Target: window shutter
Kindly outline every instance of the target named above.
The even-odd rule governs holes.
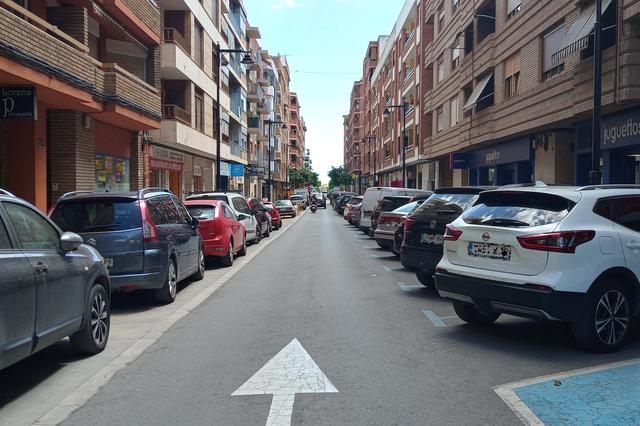
[[[508,0],[507,7],[507,15],[511,14],[513,11],[521,5],[521,0]]]
[[[548,71],[553,68],[555,65],[552,58],[553,54],[559,49],[562,42],[566,34],[564,25],[560,25],[560,26],[549,32],[543,36],[543,70],[544,72]]]

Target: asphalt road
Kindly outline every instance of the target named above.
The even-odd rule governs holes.
[[[272,395],[231,395],[295,338],[339,392],[295,395],[292,424],[332,425],[347,424],[378,425],[411,424],[458,425],[514,425],[520,421],[494,391],[494,386],[551,373],[633,358],[640,356],[640,339],[637,335],[628,349],[613,355],[593,355],[575,348],[568,327],[504,317],[491,327],[480,328],[468,326],[453,317],[453,308],[432,291],[419,287],[414,275],[403,270],[398,260],[345,222],[329,208],[304,216],[281,237],[245,266],[218,291],[169,330],[62,424],[69,425],[162,425],[185,424],[208,425],[264,425],[270,412]],[[431,321],[423,311],[431,311],[442,323]]]

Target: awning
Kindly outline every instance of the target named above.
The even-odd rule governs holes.
[[[595,3],[591,3],[583,9],[575,22],[570,29],[561,43],[558,49],[553,55],[552,59],[555,64],[571,54],[587,48],[590,36],[593,31],[596,18]],[[603,0],[602,5],[602,13],[604,13],[611,4],[613,0]]]
[[[131,43],[141,48],[146,52],[148,49],[146,45],[138,40],[138,39],[125,28],[113,17],[99,5],[93,0],[92,5],[93,11],[97,17],[101,19],[106,25],[108,25],[120,34]]]
[[[467,111],[473,108],[481,97],[482,94],[485,90],[489,82],[495,73],[491,72],[483,78],[478,83],[475,87],[471,95],[466,103],[463,108],[463,111]]]

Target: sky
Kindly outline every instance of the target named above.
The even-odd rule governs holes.
[[[312,168],[318,172],[323,183],[329,183],[327,173],[332,166],[336,167],[343,164],[343,116],[349,112],[350,94],[353,83],[361,78],[363,61],[369,41],[390,33],[403,5],[404,0],[243,0],[250,25],[259,27],[261,34],[260,45],[270,53],[286,55],[291,72],[290,90],[298,93],[302,116],[307,124],[306,148],[311,150]]]

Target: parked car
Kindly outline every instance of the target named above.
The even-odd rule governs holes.
[[[80,236],[71,232],[64,232],[32,205],[4,191],[0,190],[0,293],[0,370],[5,368],[69,336],[72,349],[83,354],[95,354],[103,351],[107,344],[110,328],[110,278],[102,257],[96,249],[84,244]]]
[[[431,195],[431,191],[411,197],[412,196],[402,196],[384,197],[374,209],[371,219],[371,224],[369,230],[369,234],[373,239],[376,228],[377,229],[379,214],[392,211],[397,208],[414,201],[427,199]],[[391,246],[387,244],[384,248],[391,248]]]
[[[203,241],[205,259],[210,258],[218,258],[223,266],[231,266],[236,255],[243,256],[246,254],[246,229],[226,202],[217,200],[186,200],[185,205],[191,216],[199,221],[199,232]]]
[[[360,211],[362,203],[361,202],[353,206],[353,213],[352,217],[351,224],[357,228],[359,227],[360,215]]]
[[[254,198],[246,198],[253,215],[256,217],[260,225],[261,233],[263,237],[269,237],[272,229],[272,221],[271,216],[266,208],[262,204],[258,199]]]
[[[60,198],[51,212],[51,219],[65,232],[75,232],[102,254],[109,269],[112,291],[125,290],[152,289],[157,302],[172,303],[177,295],[177,283],[189,277],[199,280],[203,278],[205,268],[203,244],[197,229],[200,222],[193,219],[182,202],[167,189],[149,188],[138,191],[101,193],[69,193]]]
[[[443,246],[443,238],[447,225],[457,218],[463,211],[472,206],[477,199],[479,193],[489,188],[461,187],[457,188],[441,188],[436,190],[434,194],[417,209],[407,217],[403,225],[404,234],[401,241],[400,252],[401,262],[404,267],[415,272],[419,282],[426,286],[433,286],[436,267],[442,256]]]
[[[455,312],[463,321],[474,324],[491,324],[502,314],[550,320],[571,322],[576,341],[582,346],[596,352],[610,352],[619,349],[629,337],[633,317],[639,313],[640,243],[640,186],[606,185],[582,187],[556,187],[536,184],[528,188],[506,188],[481,193],[475,205],[446,227],[444,255],[437,268],[436,286],[441,296],[453,300]]]
[[[396,231],[406,217],[422,204],[426,200],[422,199],[421,200],[410,202],[395,209],[395,210],[388,212],[382,212],[379,216],[377,220],[376,230],[374,232],[374,238],[376,242],[380,247],[390,249],[399,257],[400,253],[394,249],[394,242]]]
[[[276,200],[274,204],[275,208],[279,211],[281,217],[289,217],[293,218],[296,217],[296,212],[294,206],[290,200]]]
[[[305,198],[301,195],[293,195],[289,197],[289,199],[294,206],[297,206],[303,210],[306,210],[306,203]]]
[[[262,202],[263,206],[267,209],[269,216],[270,214],[272,225],[274,230],[279,230],[282,226],[282,219],[279,211],[272,202]]]
[[[362,201],[362,197],[358,196],[356,196],[351,198],[347,204],[346,204],[344,209],[343,216],[351,225],[352,223],[354,213],[354,209],[356,205],[360,205]]]
[[[399,196],[407,196],[411,197],[417,195],[429,196],[432,192],[418,189],[387,187],[369,187],[365,192],[363,196],[363,202],[361,208],[360,228],[363,232],[368,233],[370,228],[374,209],[384,197]]]
[[[232,210],[235,213],[239,220],[245,227],[247,234],[247,241],[254,243],[259,243],[262,237],[259,220],[254,216],[252,211],[244,197],[240,194],[229,192],[207,192],[188,196],[185,200],[199,200],[208,199],[224,201]]]
[[[342,198],[347,196],[351,197],[356,196],[356,194],[352,192],[348,192],[343,191],[339,192],[333,203],[333,207],[339,214],[343,214],[338,210],[338,205],[340,201]]]
[[[344,195],[339,198],[336,204],[336,211],[339,215],[343,216],[344,215],[344,211],[347,204],[355,195],[356,194],[346,194],[348,195]]]

